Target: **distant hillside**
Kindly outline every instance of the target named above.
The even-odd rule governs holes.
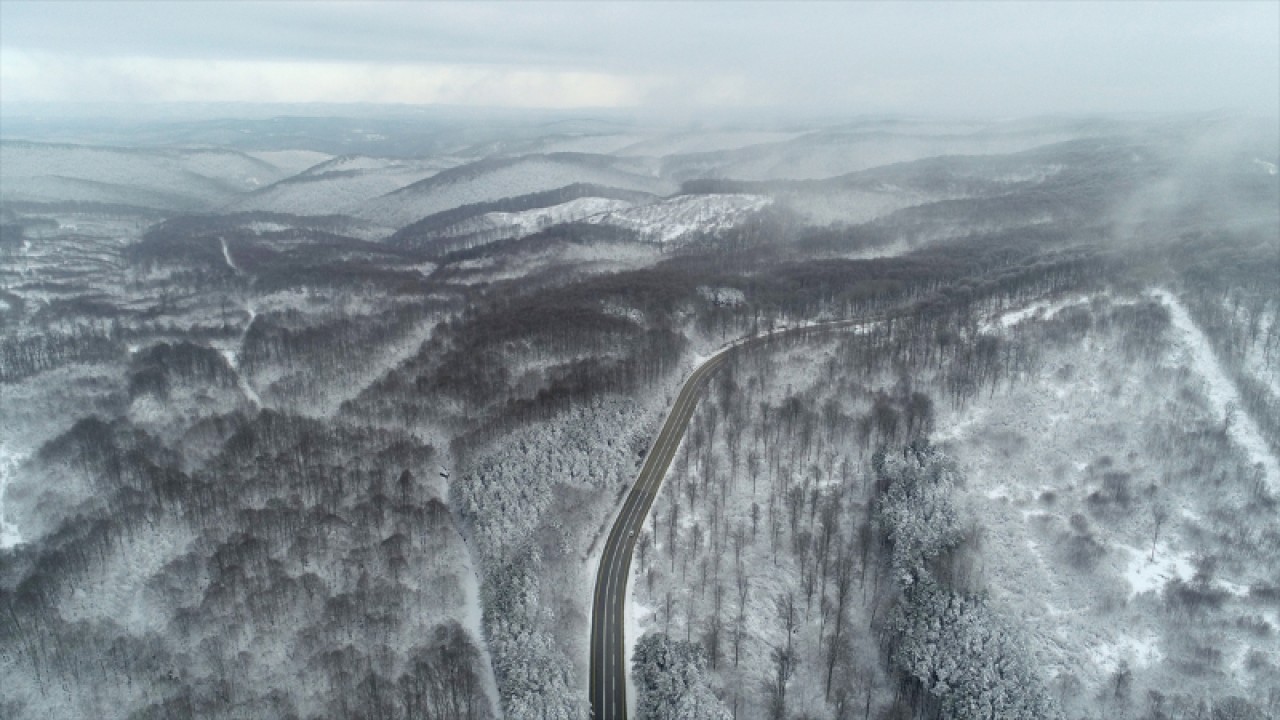
[[[922,135],[878,130],[828,130],[804,135],[787,141],[717,152],[695,153],[666,158],[663,164],[663,174],[679,180],[706,177],[745,180],[806,180],[830,178],[874,167],[943,155],[999,154],[1021,151],[1090,134],[1091,129],[1053,126],[1042,130],[1006,132],[996,130]]]
[[[278,181],[289,174],[289,169],[237,151],[217,149],[173,150],[148,150],[10,141],[1,141],[0,146],[0,201],[67,201],[112,203],[160,209],[206,209],[226,203],[241,194]]]
[[[388,241],[393,244],[444,253],[471,245],[457,241],[478,233],[497,234],[503,237],[511,237],[513,233],[554,223],[573,221],[607,209],[653,201],[655,196],[646,193],[581,183],[576,183],[562,188],[492,201],[470,204],[433,214],[397,231]]]
[[[598,155],[558,153],[557,154],[488,159],[454,168],[369,202],[355,212],[358,216],[393,227],[403,227],[426,216],[463,205],[479,203],[547,191],[579,183],[599,185],[666,196],[676,190],[676,184],[657,175],[655,167],[646,167],[644,163]]]
[[[329,214],[335,212],[349,212],[372,199],[430,177],[453,164],[447,160],[427,159],[421,160],[356,156],[344,156],[328,160],[237,200],[230,209],[239,210],[262,210],[303,215]]]

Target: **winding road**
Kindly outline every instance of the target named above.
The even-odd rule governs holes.
[[[627,589],[634,546],[702,392],[715,372],[735,353],[780,339],[851,327],[877,321],[881,316],[818,324],[782,330],[737,341],[711,357],[697,367],[683,385],[665,422],[651,448],[636,480],[611,528],[600,558],[592,608],[590,675],[590,706],[594,720],[625,720],[627,716],[626,680],[628,669],[624,632]]]

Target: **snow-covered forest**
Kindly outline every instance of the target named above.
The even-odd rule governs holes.
[[[710,379],[635,545],[626,617],[632,715],[643,718],[808,720],[984,718],[1247,720],[1280,717],[1280,142],[1271,123],[1225,115],[1178,118],[1065,118],[950,124],[882,120],[691,129],[573,118],[544,123],[279,118],[234,134],[195,121],[101,128],[91,143],[55,129],[0,138],[0,718],[294,718],[586,720],[592,593],[604,540],[683,383],[704,360],[743,337],[773,337],[731,353]],[[796,328],[853,319],[867,322],[800,334]]]

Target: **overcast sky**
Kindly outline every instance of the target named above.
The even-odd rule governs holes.
[[[1002,116],[1055,113],[1235,110],[1280,114],[1280,2],[932,3],[563,3],[196,3],[33,2],[0,0],[0,102],[360,102],[554,108],[601,107],[683,111],[782,108],[808,114],[899,113]]]

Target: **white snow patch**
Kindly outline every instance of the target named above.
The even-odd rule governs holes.
[[[1139,637],[1126,633],[1119,633],[1115,642],[1101,643],[1090,648],[1089,655],[1095,664],[1109,673],[1114,672],[1122,659],[1133,665],[1144,667],[1159,662],[1163,657],[1158,648],[1159,636],[1151,635]]]
[[[630,208],[633,204],[626,201],[595,197],[584,197],[551,206],[516,212],[491,212],[456,223],[442,232],[444,236],[451,237],[477,233],[495,233],[494,240],[525,236],[555,225],[579,220],[593,215]]]
[[[483,624],[483,603],[481,599],[481,590],[478,579],[479,573],[470,547],[463,537],[458,537],[458,543],[463,551],[462,556],[466,565],[455,574],[466,598],[462,606],[463,614],[459,619],[460,623],[468,632],[479,651],[486,666],[490,668],[494,666],[493,659]],[[497,719],[502,720],[502,706],[494,672],[484,672],[482,676],[482,683],[487,697]]]
[[[1087,302],[1087,297],[1083,295],[1076,295],[1057,300],[1043,300],[1035,302],[1023,308],[1004,312],[996,315],[980,325],[980,330],[988,331],[997,327],[1008,329],[1029,318],[1037,317],[1048,319],[1062,309]]]
[[[719,306],[737,306],[743,304],[746,300],[744,293],[740,289],[724,287],[714,288],[706,286],[701,286],[697,288],[698,293],[704,298]]]
[[[242,393],[253,405],[256,409],[263,407],[263,402],[244,374],[240,369],[238,359],[239,348],[243,347],[244,340],[257,316],[255,309],[251,306],[247,306],[246,310],[250,316],[241,335],[234,348],[224,347],[218,349],[228,364],[236,373],[238,387]],[[224,240],[223,247],[225,253],[226,247]]]
[[[609,225],[637,232],[646,241],[661,244],[671,243],[696,233],[712,233],[732,227],[742,222],[747,216],[764,208],[772,202],[770,197],[742,194],[682,195],[655,203],[588,217],[587,222]]]
[[[14,478],[18,467],[22,460],[19,456],[11,451],[5,445],[0,445],[0,549],[8,548],[23,542],[16,525],[8,521],[4,508],[4,498],[7,487]]]
[[[1256,341],[1249,344],[1243,359],[1243,370],[1257,380],[1265,384],[1273,396],[1280,398],[1280,369],[1273,367],[1279,363],[1275,358],[1269,357],[1265,342]],[[1258,337],[1267,337],[1272,333],[1280,333],[1280,307],[1273,306],[1269,311],[1264,311],[1256,320],[1259,329]],[[1247,324],[1251,319],[1241,316],[1244,310],[1239,310],[1236,319]]]
[[[1159,593],[1167,582],[1179,579],[1185,580],[1193,575],[1195,570],[1192,560],[1192,552],[1173,552],[1167,545],[1159,544],[1156,549],[1154,562],[1149,550],[1145,551],[1128,545],[1119,545],[1130,553],[1131,557],[1125,572],[1125,577],[1130,586],[1130,599],[1142,593],[1151,592]]]
[[[244,274],[242,270],[236,264],[232,258],[225,238],[220,238],[220,241],[222,253],[227,266],[237,274]]]
[[[273,222],[255,221],[246,225],[246,229],[260,235],[264,233],[283,232],[293,229],[288,225]],[[224,242],[224,251],[225,249],[225,240]]]
[[[1252,417],[1239,409],[1242,405],[1236,388],[1219,363],[1208,340],[1199,329],[1176,296],[1164,289],[1157,289],[1152,293],[1169,308],[1171,319],[1179,340],[1190,362],[1204,379],[1206,394],[1214,412],[1223,417],[1234,411],[1233,419],[1229,431],[1233,441],[1247,453],[1251,463],[1261,467],[1267,487],[1273,493],[1280,489],[1280,465],[1270,451],[1264,437]]]
[[[1277,175],[1279,171],[1276,164],[1256,158],[1252,162],[1263,167],[1269,175]]]

